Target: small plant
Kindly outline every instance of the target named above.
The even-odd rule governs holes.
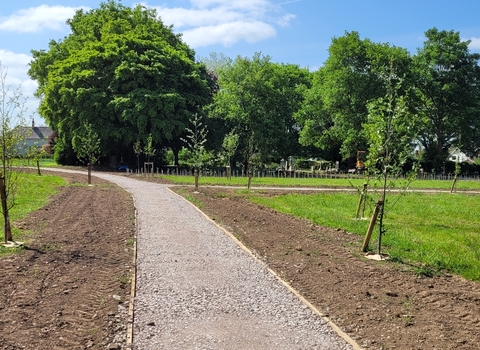
[[[451,188],[450,192],[452,193],[455,192],[456,188],[456,185],[458,176],[461,172],[461,168],[459,162],[455,162],[455,166],[454,177]]]
[[[196,206],[196,207],[201,208],[203,207],[203,203],[198,199],[195,197],[191,195],[185,195],[184,197],[189,201]]]
[[[198,181],[200,169],[201,169],[209,157],[209,155],[204,146],[207,141],[207,137],[208,131],[201,121],[201,117],[196,113],[190,121],[192,125],[192,129],[186,127],[187,134],[186,139],[182,139],[183,142],[185,142],[188,148],[191,153],[191,157],[190,164],[194,169],[194,175],[195,191],[198,191]]]
[[[403,315],[401,316],[405,327],[406,327],[413,324],[412,319],[413,321],[414,316],[412,315]]]
[[[406,93],[401,94],[403,82],[395,73],[392,64],[385,76],[387,95],[368,104],[368,120],[364,127],[369,146],[366,164],[369,177],[374,177],[380,184],[381,198],[377,203],[379,207],[379,230],[377,254],[381,256],[382,238],[386,231],[384,221],[387,211],[395,205],[408,187],[410,182],[414,180],[416,176],[415,171],[411,172],[403,191],[399,191],[399,197],[391,203],[387,202],[387,193],[391,187],[395,187],[395,179],[399,178],[402,171],[402,166],[412,151],[412,142],[416,135],[416,128],[412,127],[412,114],[407,101],[408,97]]]
[[[122,275],[124,276],[116,276],[115,275],[114,280],[120,282],[122,284],[123,284],[127,285],[131,283],[131,276],[127,275]]]
[[[239,144],[239,135],[235,133],[234,129],[231,132],[226,135],[223,141],[222,146],[224,150],[224,156],[227,172],[226,170],[227,178],[229,181],[231,178],[231,157],[234,155]]]
[[[101,154],[101,141],[97,133],[93,129],[92,124],[88,123],[84,123],[82,127],[77,134],[73,137],[72,142],[73,147],[79,159],[81,159],[87,163],[88,178],[87,180],[89,186],[91,183],[91,166],[97,162]]]
[[[96,334],[99,330],[99,328],[93,328],[89,330],[88,329],[88,333],[91,335],[92,335]]]

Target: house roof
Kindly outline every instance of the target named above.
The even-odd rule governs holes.
[[[45,140],[49,138],[52,135],[53,131],[48,127],[19,127],[20,133],[24,135],[25,136],[25,140]]]

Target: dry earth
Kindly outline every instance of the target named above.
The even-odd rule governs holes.
[[[87,176],[61,173],[71,185],[62,187],[49,204],[22,220],[13,224],[23,231],[31,233],[19,239],[25,241],[25,249],[20,253],[0,258],[2,269],[0,276],[0,348],[5,350],[28,349],[120,349],[125,346],[127,319],[133,258],[134,217],[133,200],[127,192],[116,186],[94,177],[92,187],[85,186]]]

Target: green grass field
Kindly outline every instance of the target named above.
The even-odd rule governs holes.
[[[350,187],[348,188],[362,187],[366,180],[362,178],[286,178],[261,177],[252,177],[252,186],[267,186],[290,187]],[[248,179],[245,177],[232,177],[230,181],[224,177],[199,177],[199,185],[245,186],[246,188]],[[416,180],[410,184],[409,188],[414,189],[427,189],[450,190],[453,181],[447,180]],[[456,187],[457,191],[472,190],[480,190],[480,180],[458,180]],[[175,184],[187,184],[189,185],[194,183],[194,176],[189,176],[162,175],[161,177],[171,181]],[[379,186],[378,181],[369,180],[369,187]],[[397,181],[397,187],[404,187],[407,183],[404,181]]]
[[[36,167],[37,165],[35,160],[26,158],[19,158],[14,160],[13,165],[16,166]],[[40,157],[39,162],[40,167],[54,167],[58,166],[58,165],[53,158],[41,158]]]

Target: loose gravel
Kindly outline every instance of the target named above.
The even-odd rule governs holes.
[[[134,196],[137,212],[138,233],[137,240],[137,276],[134,315],[133,348],[137,350],[164,349],[327,349],[353,349],[322,318],[303,303],[274,276],[264,265],[253,258],[223,231],[206,218],[188,202],[168,190],[165,185],[140,181],[126,177],[102,173],[94,173],[99,177],[121,185]]]

